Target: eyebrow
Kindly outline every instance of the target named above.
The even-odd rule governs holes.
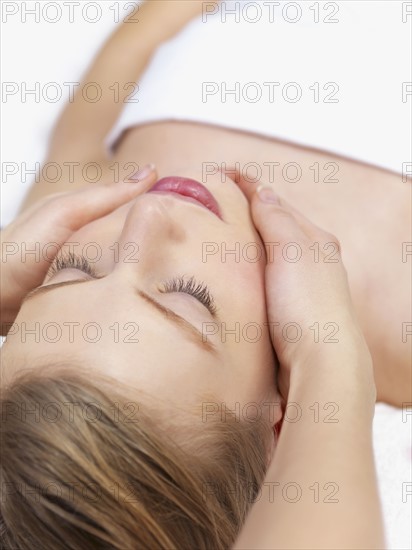
[[[217,350],[215,345],[207,339],[204,338],[204,334],[191,323],[177,313],[156,301],[156,300],[141,290],[137,289],[136,294],[146,301],[146,303],[150,304],[167,319],[183,330],[190,339],[204,350],[217,355]],[[36,288],[27,294],[22,301],[22,305],[31,299],[37,296],[43,295],[55,289],[75,284],[82,284],[90,282],[96,279],[74,279],[76,280],[65,281],[42,286]]]

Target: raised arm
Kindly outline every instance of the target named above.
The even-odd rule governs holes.
[[[203,3],[197,0],[148,0],[140,5],[116,30],[101,49],[79,86],[72,102],[67,104],[53,131],[49,155],[55,159],[62,152],[77,159],[79,155],[98,156],[104,153],[104,139],[114,124],[124,104],[124,100],[133,93],[133,84],[138,80],[156,49],[161,43],[171,38],[193,18],[201,14]],[[84,85],[90,83],[97,83],[103,95],[97,102],[89,102],[82,92]]]
[[[239,550],[254,549],[319,549],[338,550],[384,549],[385,545],[372,446],[372,423],[376,395],[371,358],[351,304],[346,272],[343,266],[337,239],[317,227],[284,201],[264,203],[252,190],[244,188],[251,200],[251,209],[255,224],[265,243],[278,243],[277,251],[266,269],[266,286],[269,322],[272,329],[272,339],[281,365],[279,381],[282,394],[287,397],[287,406],[278,445],[265,479],[260,497],[254,505],[234,548]],[[288,245],[301,250],[300,261],[288,261],[281,251]],[[285,339],[284,326],[291,322],[293,329]]]
[[[140,77],[158,46],[178,33],[191,19],[201,14],[205,4],[198,0],[147,0],[122,23],[118,27],[100,51],[82,80],[72,101],[68,102],[53,130],[45,163],[55,163],[63,167],[69,161],[81,167],[90,162],[97,163],[101,171],[99,183],[110,183],[113,179],[113,174],[104,144],[104,140],[116,121],[129,96],[135,92],[134,85]],[[78,168],[70,182],[67,177],[60,178],[56,183],[45,180],[41,171],[38,181],[32,184],[20,208],[20,213],[47,195],[59,192],[71,191],[89,186],[91,182],[84,179],[82,169]],[[91,102],[81,92],[88,83],[96,83],[102,92],[99,101]],[[214,2],[206,2],[209,9]],[[148,164],[153,159],[147,159]]]

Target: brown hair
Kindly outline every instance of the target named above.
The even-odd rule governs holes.
[[[232,546],[264,479],[270,428],[263,420],[250,423],[226,416],[225,422],[193,422],[192,415],[169,417],[168,424],[158,411],[163,409],[152,400],[150,407],[142,407],[147,400],[139,402],[138,415],[124,392],[117,390],[112,380],[110,389],[102,377],[98,384],[71,368],[48,374],[43,371],[27,371],[3,390],[1,398],[1,536],[1,548],[38,549],[132,549],[136,548],[165,549],[226,549]]]

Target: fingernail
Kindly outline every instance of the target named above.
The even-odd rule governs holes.
[[[152,163],[146,165],[141,169],[136,172],[127,178],[126,179],[125,181],[136,182],[138,182],[149,176],[154,169],[155,169],[155,165]]]
[[[262,202],[280,204],[279,198],[277,194],[275,193],[271,187],[263,185],[259,185],[256,191],[259,197]]]

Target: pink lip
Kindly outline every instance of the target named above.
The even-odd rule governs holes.
[[[194,200],[190,202],[194,202],[208,209],[221,219],[222,219],[219,206],[216,200],[206,187],[194,180],[182,177],[167,177],[159,180],[148,192],[160,191],[174,193]]]

